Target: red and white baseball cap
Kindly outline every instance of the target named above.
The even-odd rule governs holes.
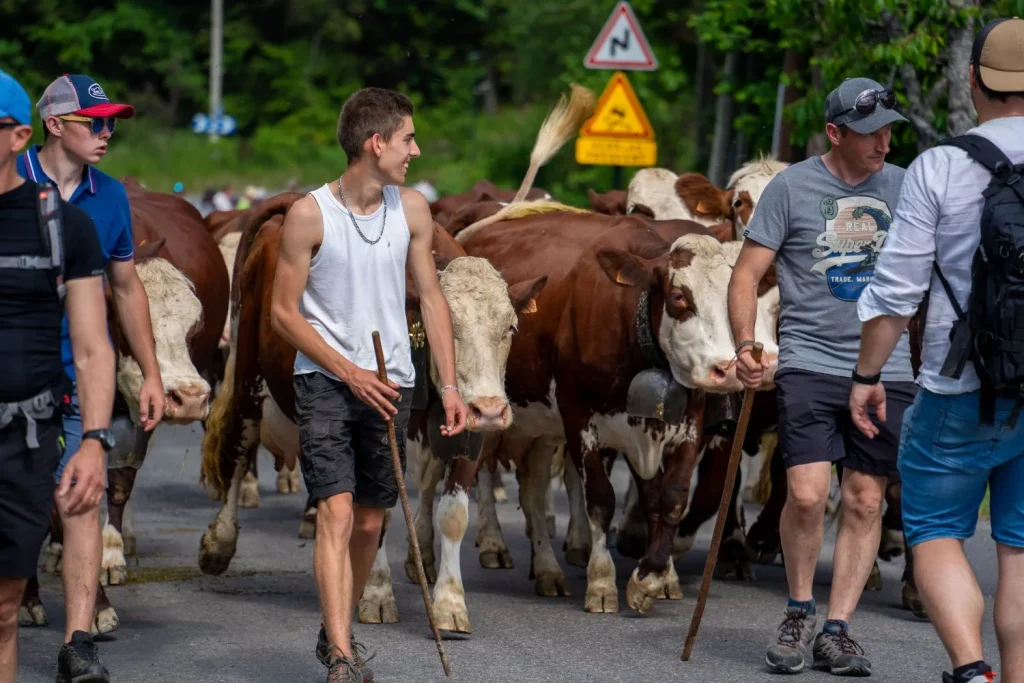
[[[112,117],[126,119],[134,116],[135,110],[132,105],[111,103],[101,86],[93,79],[86,75],[76,74],[72,75],[64,74],[49,85],[36,105],[41,118],[44,122],[49,117],[70,114],[94,117]]]

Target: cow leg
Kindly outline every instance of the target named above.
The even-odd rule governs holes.
[[[28,580],[22,596],[22,600],[18,616],[18,625],[24,627],[40,627],[48,625],[48,620],[39,595],[39,585],[37,576],[33,576]]]
[[[96,600],[94,614],[94,620],[91,626],[91,631],[92,635],[107,634],[116,631],[119,626],[119,618],[109,600],[106,594],[104,587],[100,585],[97,590]]]
[[[701,446],[699,434],[703,433],[703,416],[704,400],[699,392],[695,392],[688,405],[683,419],[694,427],[683,432],[692,434],[692,438],[687,438],[665,458],[664,467],[657,506],[658,515],[646,556],[641,559],[627,586],[627,601],[631,608],[643,614],[653,608],[653,601],[665,591],[665,579],[668,572],[675,535],[687,505],[691,480]]]
[[[618,552],[625,557],[638,560],[644,556],[648,543],[648,522],[647,515],[640,502],[640,495],[635,477],[631,477],[624,507],[622,520],[619,527],[616,540]]]
[[[61,522],[56,504],[54,504],[51,510],[50,531],[50,541],[45,547],[43,551],[43,565],[42,569],[43,573],[49,573],[57,576],[61,575],[62,565],[63,539],[63,527]]]
[[[220,575],[226,570],[235,553],[239,528],[237,518],[237,512],[243,479],[248,471],[248,457],[242,456],[237,461],[223,504],[216,517],[202,537],[199,555],[199,563],[201,571],[206,574]],[[255,448],[251,448],[251,455],[255,456]]]
[[[476,544],[479,549],[479,562],[482,567],[488,569],[510,569],[514,567],[510,552],[504,540],[496,510],[496,492],[498,488],[493,485],[494,479],[500,476],[497,470],[493,471],[486,467],[479,468],[477,496],[478,504],[478,520]]]
[[[787,497],[788,485],[780,448],[776,446],[771,456],[770,472],[771,478],[771,492],[768,500],[758,517],[746,534],[745,548],[748,558],[753,562],[761,564],[772,564],[781,551],[781,538],[779,532],[781,516]]]
[[[905,548],[903,530],[902,515],[900,502],[901,498],[901,482],[889,482],[886,491],[887,508],[882,519],[882,535],[878,553],[878,557],[885,561],[889,561],[903,554]]]
[[[569,596],[565,574],[558,563],[551,544],[546,521],[546,499],[551,490],[551,469],[555,446],[548,439],[537,439],[529,447],[524,467],[520,469],[520,501],[527,519],[527,528],[531,543],[531,568],[530,577],[535,580],[535,592],[540,596],[548,597]]]
[[[652,479],[645,481],[641,479],[630,464],[630,469],[637,492],[638,499],[635,508],[645,516],[646,526],[645,538],[651,538],[654,532],[660,515],[659,499],[662,486],[663,476],[660,472]],[[662,599],[681,600],[683,596],[682,588],[674,564],[675,553],[674,548],[663,574],[664,590],[656,595],[654,599]]]
[[[585,611],[592,613],[615,613],[619,611],[615,567],[606,543],[615,508],[615,492],[603,463],[600,451],[594,447],[582,451],[581,432],[567,429],[566,433],[570,440],[567,444],[567,450],[573,455],[573,463],[579,470],[583,478],[588,521],[591,534],[591,552],[587,568],[587,587],[584,605]]]
[[[450,465],[443,492],[438,505],[437,524],[441,537],[441,560],[433,595],[433,609],[435,622],[439,631],[468,634],[472,631],[465,602],[465,592],[461,576],[460,555],[461,544],[468,526],[468,492],[476,478],[477,462],[464,458],[456,458]]]
[[[124,585],[127,580],[126,545],[124,535],[124,515],[137,475],[145,460],[153,433],[135,426],[125,417],[119,417],[114,419],[115,429],[126,436],[119,443],[131,443],[131,449],[114,449],[108,457],[107,520],[102,533],[103,551],[99,585]],[[132,536],[132,554],[135,549],[135,542]]]
[[[914,576],[914,566],[913,559],[914,553],[910,547],[906,546],[905,561],[905,567],[902,579],[903,584],[902,593],[902,605],[905,609],[910,610],[917,618],[927,619],[929,618],[917,588]],[[906,545],[906,538],[904,534],[903,540]]]
[[[397,604],[393,591],[392,578],[386,552],[386,545],[385,540],[391,517],[391,510],[387,510],[384,516],[377,553],[358,605],[358,618],[360,623],[373,624],[397,623],[399,619]]]
[[[503,468],[499,463],[495,463],[490,471],[490,477],[493,488],[493,498],[496,503],[505,503],[508,499],[507,492],[503,484]]]
[[[432,584],[436,582],[437,576],[435,565],[433,515],[433,504],[437,486],[444,473],[444,464],[434,457],[430,448],[425,443],[420,447],[419,466],[419,475],[417,479],[419,494],[419,501],[414,521],[425,576],[428,583]],[[405,565],[406,576],[415,584],[419,581],[415,558],[410,537]]]
[[[277,492],[283,494],[296,493],[300,492],[299,473],[297,464],[300,450],[297,426],[283,412],[271,396],[264,398],[262,418],[260,425],[260,442],[274,457],[275,469],[278,473],[277,482]]]
[[[570,517],[566,537],[563,546],[565,560],[570,566],[586,567],[591,551],[591,539],[583,488],[583,483],[574,464],[570,460],[563,469],[563,479],[568,497]]]
[[[239,502],[239,506],[243,508],[258,508],[260,499],[258,483],[258,454],[254,454],[249,463],[249,469],[242,481]]]

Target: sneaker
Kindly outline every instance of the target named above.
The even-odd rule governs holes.
[[[366,656],[367,651],[366,647],[357,641],[353,634],[350,639],[350,645],[352,653],[352,658],[356,665],[363,673],[363,683],[373,683],[373,673],[366,665],[367,661],[371,660],[375,657],[376,653]],[[332,656],[331,649],[324,626],[322,625],[318,636],[318,640],[316,648],[316,655],[319,661],[326,667],[330,667],[331,657]]]
[[[826,630],[819,634],[815,640],[813,651],[814,657],[813,668],[820,670],[828,670],[832,675],[843,676],[871,676],[871,663],[864,655],[864,650],[841,625],[837,626],[828,625]]]
[[[110,674],[98,658],[98,650],[90,633],[82,631],[75,631],[72,635],[71,641],[60,648],[58,655],[58,672],[56,678],[56,683],[110,683]]]
[[[329,664],[326,683],[361,683],[363,680],[363,673],[352,658],[335,657]]]
[[[966,683],[994,683],[997,674],[986,665],[983,666],[985,670],[977,672],[973,677],[967,680]],[[957,683],[956,679],[950,674],[944,671],[942,678],[943,683]]]
[[[770,644],[765,657],[766,666],[772,671],[778,673],[799,673],[804,669],[808,650],[814,638],[817,621],[816,615],[809,614],[803,609],[786,607],[784,619],[778,628],[775,641]]]

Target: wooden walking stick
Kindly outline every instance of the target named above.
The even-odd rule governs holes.
[[[727,475],[718,511],[711,544],[709,549],[698,598],[684,646],[682,661],[688,661],[690,657],[700,624],[717,560],[728,509],[732,496],[745,437],[755,396],[755,390],[747,388],[744,393],[741,411],[728,464]],[[763,343],[755,343],[752,352],[752,358],[760,365],[763,348]]]
[[[405,517],[413,550],[418,577],[430,627],[434,637],[446,677],[451,677],[451,669],[442,639],[435,623],[430,595],[428,589],[413,516],[409,502],[398,450],[394,419],[387,420],[388,439],[392,456],[393,465]],[[388,382],[383,351],[378,330],[372,333],[378,369],[378,377],[382,383],[387,384]]]

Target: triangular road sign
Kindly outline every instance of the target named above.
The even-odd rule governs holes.
[[[593,69],[608,69],[653,71],[658,68],[657,60],[649,44],[629,3],[625,0],[621,0],[616,6],[588,53],[584,61],[585,67]]]
[[[617,137],[651,139],[655,138],[653,129],[637,97],[624,72],[615,72],[603,92],[596,106],[594,115],[586,121],[580,133],[585,136]]]

